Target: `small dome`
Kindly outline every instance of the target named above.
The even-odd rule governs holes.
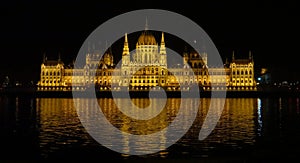
[[[154,36],[150,33],[146,31],[142,33],[138,40],[138,44],[141,45],[155,45],[157,44]]]

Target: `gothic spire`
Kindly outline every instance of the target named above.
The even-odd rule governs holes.
[[[125,33],[125,39],[124,44],[123,51],[122,55],[129,55],[129,49],[128,42],[127,33]]]
[[[58,56],[58,62],[61,62],[61,55],[59,51]]]
[[[252,53],[250,49],[249,54],[249,60],[252,60]]]
[[[160,54],[166,54],[166,49],[164,39],[164,33],[162,32],[161,42],[160,49]]]
[[[43,62],[44,64],[47,60],[46,53],[44,51],[43,58]]]
[[[162,32],[161,44],[165,44],[164,39],[164,33]]]

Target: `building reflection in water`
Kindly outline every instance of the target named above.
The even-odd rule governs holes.
[[[178,141],[176,145],[183,146],[192,146],[197,149],[213,148],[220,144],[238,147],[241,143],[250,145],[254,143],[258,129],[262,124],[260,112],[260,100],[255,98],[230,98],[226,99],[221,118],[213,131],[204,141],[198,141],[198,135],[209,108],[211,99],[207,98],[195,99],[191,98],[188,103],[184,103],[184,114],[189,114],[191,109],[196,107],[193,101],[200,100],[199,111],[193,125],[183,138]],[[40,131],[39,135],[40,145],[42,152],[45,156],[50,153],[58,150],[67,146],[88,146],[97,144],[89,135],[81,124],[71,98],[40,98],[36,100],[38,124]],[[118,129],[125,132],[137,135],[145,135],[157,132],[167,127],[174,119],[179,110],[180,104],[180,98],[168,98],[167,103],[162,112],[157,116],[149,120],[139,120],[133,119],[125,115],[118,109],[114,103],[114,99],[109,98],[96,99],[102,110],[102,111],[109,122]],[[118,144],[122,149],[126,153],[136,148],[141,141],[135,142],[125,135],[122,136],[122,145]],[[86,108],[86,116],[90,116],[96,113],[92,110],[89,110],[92,104],[89,98],[75,99],[80,100],[80,104]],[[168,155],[168,149],[164,150],[166,147],[166,136],[161,135],[160,139],[159,148],[164,151],[157,153],[163,157]],[[139,107],[147,107],[149,104],[149,99],[140,98],[138,99],[131,99],[133,103]],[[122,103],[124,101],[123,107],[126,107],[126,99],[115,99]],[[183,126],[176,126],[176,130],[181,131]],[[189,119],[183,119],[181,123],[186,123]],[[111,139],[115,139],[120,138],[111,136]]]

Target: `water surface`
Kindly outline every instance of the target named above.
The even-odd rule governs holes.
[[[198,140],[198,135],[205,117],[208,111],[210,102],[210,98],[192,99],[183,107],[185,114],[189,114],[189,110],[195,107],[192,100],[199,100],[200,104],[198,113],[195,121],[189,130],[178,142],[166,149],[153,154],[142,156],[129,156],[112,151],[102,146],[90,136],[82,125],[77,115],[76,109],[73,104],[73,99],[69,98],[48,98],[0,97],[0,106],[1,148],[4,152],[0,155],[2,159],[79,159],[87,160],[89,158],[101,159],[105,158],[126,160],[129,159],[155,159],[170,160],[174,159],[203,160],[211,159],[219,161],[222,160],[281,160],[296,158],[300,143],[300,119],[299,98],[227,98],[221,118],[212,133],[203,141]],[[108,121],[122,131],[138,135],[149,134],[162,130],[170,124],[174,119],[179,110],[180,99],[176,98],[168,98],[167,104],[162,112],[156,117],[147,121],[133,119],[121,113],[114,103],[114,100],[110,98],[102,98],[97,100]],[[136,148],[135,143],[124,137],[123,143],[118,145],[125,152]],[[133,103],[141,107],[145,107],[149,105],[149,99],[132,99]],[[83,99],[79,99],[88,113],[91,99],[87,98]],[[165,148],[166,137],[160,137],[161,149]],[[115,99],[122,103],[125,108],[128,103],[127,99]],[[181,130],[183,126],[177,126],[176,130]],[[112,136],[111,139],[116,138]]]

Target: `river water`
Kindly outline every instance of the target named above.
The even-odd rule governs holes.
[[[79,118],[72,98],[41,98],[19,97],[4,97],[0,98],[0,143],[1,155],[0,160],[38,160],[59,159],[67,160],[71,159],[84,161],[92,159],[131,160],[159,160],[163,161],[178,160],[229,162],[234,161],[283,161],[297,159],[300,151],[300,117],[299,98],[226,98],[224,108],[216,126],[209,136],[203,140],[198,140],[199,132],[209,109],[211,98],[187,99],[189,102],[180,108],[180,98],[168,98],[164,109],[155,117],[149,120],[137,120],[124,115],[115,104],[114,100],[118,101],[122,107],[128,106],[128,99],[98,98],[97,102],[106,118],[117,129],[127,133],[138,135],[145,135],[155,133],[169,126],[175,118],[180,109],[184,109],[184,114],[188,114],[195,107],[194,103],[197,99],[199,103],[197,116],[187,133],[171,146],[166,147],[166,137],[161,137],[160,142],[161,151],[149,155],[135,156],[118,153],[103,146],[92,137],[83,126]],[[136,148],[141,148],[138,144],[125,137],[121,140],[117,140],[122,144],[112,144],[125,153]],[[149,105],[149,99],[145,98],[131,99],[136,106],[145,107]],[[88,98],[77,99],[86,109],[87,113],[92,99]],[[182,131],[182,125],[177,125],[174,130]],[[111,136],[112,142],[119,137]],[[182,123],[190,120],[186,119]],[[111,133],[102,133],[107,135]],[[110,130],[102,130],[106,132]],[[85,115],[92,116],[92,114]]]

